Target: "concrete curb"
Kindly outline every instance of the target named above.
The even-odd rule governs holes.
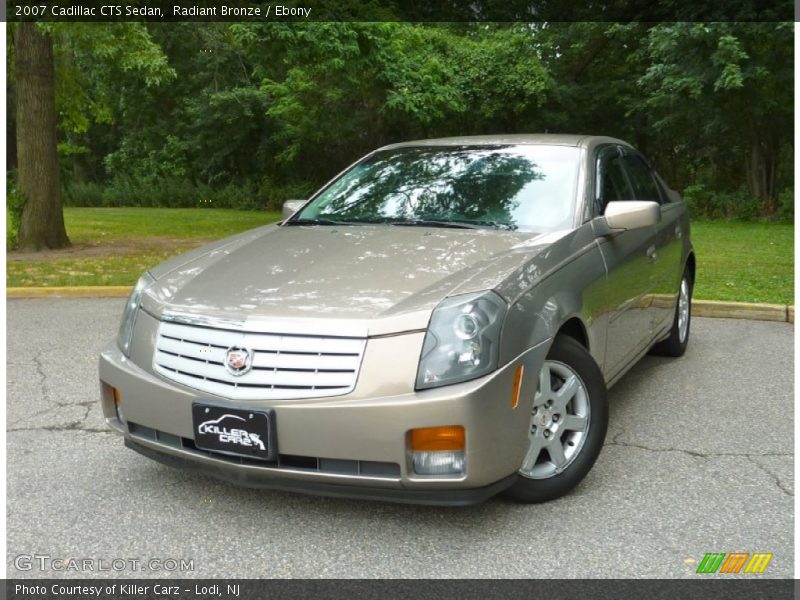
[[[7,288],[7,298],[102,298],[116,297],[125,298],[130,294],[132,287],[128,286],[77,286],[73,287],[15,287]]]
[[[794,306],[773,304],[730,302],[703,300],[693,300],[692,305],[693,316],[719,318],[731,318],[794,323]],[[132,288],[128,286],[78,286],[74,287],[17,287],[7,288],[7,299],[54,298],[124,298],[128,296]]]
[[[694,316],[705,317],[732,318],[770,321],[794,323],[794,307],[785,305],[756,303],[727,302],[703,300],[692,300],[692,311]]]

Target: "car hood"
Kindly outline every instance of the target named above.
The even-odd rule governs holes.
[[[224,322],[235,328],[296,333],[312,332],[345,335],[378,335],[426,328],[432,310],[445,296],[490,289],[564,233],[543,235],[506,231],[369,225],[365,226],[270,226],[248,232],[177,258],[150,271],[158,279],[143,297],[143,307],[157,316]]]

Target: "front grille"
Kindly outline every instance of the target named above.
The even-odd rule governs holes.
[[[155,371],[167,378],[192,388],[227,398],[243,400],[311,398],[346,394],[354,390],[366,342],[363,338],[341,337],[326,337],[232,331],[171,322],[161,322],[153,361]],[[231,348],[246,348],[251,354],[251,370],[241,375],[232,375],[225,366],[227,351]]]
[[[280,454],[276,463],[269,463],[244,456],[239,457],[200,449],[196,447],[193,440],[177,436],[143,426],[129,421],[128,426],[129,431],[132,436],[163,444],[186,451],[210,457],[230,463],[261,467],[298,471],[395,479],[400,477],[400,466],[396,463],[372,461],[332,459]]]

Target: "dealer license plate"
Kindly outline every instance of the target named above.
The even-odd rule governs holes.
[[[192,405],[193,427],[196,447],[210,451],[271,461],[275,461],[277,457],[274,410],[257,410],[235,409],[198,403]]]

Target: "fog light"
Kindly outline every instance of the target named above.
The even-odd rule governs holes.
[[[465,455],[464,451],[450,451],[446,452],[438,451],[432,452],[414,452],[412,457],[413,469],[416,474],[421,475],[462,475],[465,471]]]
[[[412,452],[412,466],[415,473],[419,475],[460,475],[465,473],[465,429],[461,426],[442,426],[444,427],[423,428],[411,430],[410,435],[410,444]]]

